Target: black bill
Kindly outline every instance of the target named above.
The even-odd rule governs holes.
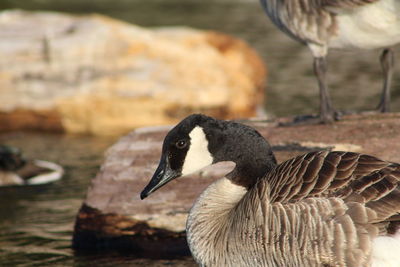
[[[140,194],[140,198],[143,199],[145,198],[158,189],[170,181],[179,176],[180,176],[180,173],[171,169],[169,165],[168,160],[162,159],[158,167],[149,183]]]

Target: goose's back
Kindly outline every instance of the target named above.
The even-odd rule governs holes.
[[[378,218],[384,220],[394,214],[399,213],[400,199],[400,191],[399,187],[400,181],[400,164],[384,161],[372,156],[357,153],[336,151],[332,152],[324,151],[319,151],[305,154],[294,158],[283,163],[277,166],[274,171],[268,174],[265,179],[271,185],[271,193],[270,197],[272,202],[295,202],[305,198],[314,197],[336,197],[342,199],[346,202],[358,202],[366,205],[378,213]],[[382,210],[382,205],[386,205],[389,208]]]
[[[242,211],[248,209],[252,210],[252,216],[247,216],[249,221],[258,222],[251,226],[252,229],[263,229],[258,245],[264,249],[262,260],[270,266],[369,266],[371,258],[373,241],[378,235],[390,233],[390,226],[400,222],[400,196],[399,192],[400,170],[400,165],[380,160],[371,156],[347,152],[328,152],[324,151],[305,154],[280,164],[277,168],[263,179],[251,190],[246,195],[239,204],[248,207],[237,207]],[[246,242],[246,238],[242,238],[242,242]]]

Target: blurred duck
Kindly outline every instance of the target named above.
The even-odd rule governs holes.
[[[390,47],[400,42],[400,0],[261,0],[264,9],[274,24],[285,33],[294,39],[308,46],[314,58],[314,72],[318,80],[320,95],[320,122],[330,122],[338,118],[337,112],[333,109],[326,82],[326,58],[329,48],[342,49],[383,49],[380,60],[384,76],[383,88],[378,109],[381,113],[390,111],[390,88],[394,63],[394,55]]]
[[[49,183],[60,179],[64,172],[62,167],[54,163],[40,160],[26,160],[23,156],[20,150],[14,147],[4,145],[0,145],[0,186],[25,185],[32,185]]]

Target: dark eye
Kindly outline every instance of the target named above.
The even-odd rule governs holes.
[[[187,144],[186,140],[180,140],[176,142],[176,146],[178,149],[182,149],[186,147],[187,145]]]

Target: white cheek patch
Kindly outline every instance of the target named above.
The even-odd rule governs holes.
[[[191,140],[191,144],[185,158],[184,163],[182,169],[182,176],[198,171],[202,168],[212,164],[213,158],[208,149],[208,142],[206,138],[205,134],[202,128],[197,126],[190,132],[189,136]]]

